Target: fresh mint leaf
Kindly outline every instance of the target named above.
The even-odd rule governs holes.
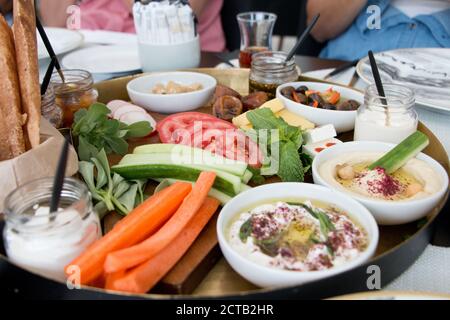
[[[305,168],[299,154],[299,150],[303,144],[302,130],[297,127],[291,126],[284,121],[284,119],[276,117],[272,110],[266,108],[262,108],[251,111],[247,113],[247,118],[253,126],[252,139],[257,140],[265,139],[266,144],[268,147],[269,163],[265,164],[261,170],[261,174],[266,175],[271,175],[276,174],[284,181],[304,181],[305,172],[310,169],[310,163]],[[272,130],[278,130],[278,134],[273,134]],[[258,131],[266,129],[270,131],[260,132]],[[279,168],[276,173],[274,168]],[[255,135],[259,139],[254,139]]]
[[[284,120],[275,116],[271,109],[267,108],[259,108],[246,113],[247,118],[252,125],[255,130],[268,129],[278,129],[283,126],[287,125]]]
[[[303,167],[301,164],[300,158],[297,147],[294,142],[288,141],[281,144],[280,149],[280,159],[278,171],[278,175],[282,180],[284,182],[296,182],[304,180],[304,176]]]

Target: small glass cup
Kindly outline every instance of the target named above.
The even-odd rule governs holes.
[[[237,19],[240,31],[241,42],[240,47],[239,62],[241,68],[250,68],[253,54],[264,51],[271,50],[272,48],[272,36],[275,23],[277,18],[276,14],[265,12],[245,12],[237,15]]]
[[[45,178],[35,180],[21,186],[9,194],[5,200],[6,223],[3,232],[4,242],[7,255],[12,262],[28,270],[53,279],[62,281],[66,279],[64,268],[75,258],[84,251],[87,247],[101,236],[101,231],[99,217],[93,210],[90,193],[81,181],[71,178],[65,179],[61,195],[58,212],[48,213],[53,189],[53,178]]]
[[[384,86],[385,97],[379,96],[378,91],[375,84],[368,86],[365,92],[364,99],[364,104],[358,109],[355,123],[354,140],[379,141],[398,144],[411,134],[417,130],[418,124],[418,115],[414,109],[415,101],[415,96],[413,91],[409,88],[401,85],[386,83]]]
[[[289,61],[285,61],[287,54],[283,52],[273,51],[267,51],[254,54],[249,79],[249,89],[250,93],[258,91],[263,91],[267,93],[270,99],[276,98],[275,97],[276,90],[279,85],[289,82],[297,81],[299,76],[296,63],[293,57]]]
[[[54,90],[56,103],[63,111],[63,123],[64,127],[71,127],[75,112],[82,108],[86,109],[90,107],[92,104],[97,102],[98,94],[97,90],[93,88],[94,81],[91,73],[85,70],[75,69],[66,69],[62,71],[66,80],[63,82],[58,72],[55,71],[52,75],[51,80],[51,84]]]

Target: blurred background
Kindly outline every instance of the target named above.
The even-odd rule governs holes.
[[[299,0],[295,1],[289,0],[224,0],[221,16],[226,42],[226,46],[229,51],[239,49],[240,41],[240,37],[238,25],[235,22],[236,15],[241,12],[252,11],[265,11],[277,14],[278,18],[275,25],[273,43],[273,49],[288,52],[295,43],[297,35],[301,33],[306,27],[307,23],[306,8],[307,0]],[[324,45],[319,43],[309,36],[307,40],[297,51],[297,54],[313,56],[317,56]]]

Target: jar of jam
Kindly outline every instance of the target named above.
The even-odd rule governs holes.
[[[56,128],[61,128],[63,121],[63,112],[61,108],[57,105],[55,101],[54,89],[50,86],[46,89],[46,93],[41,97],[41,112],[42,116],[46,119]]]
[[[64,127],[69,127],[72,125],[75,112],[82,108],[88,109],[90,105],[97,102],[98,92],[93,87],[94,80],[90,72],[83,70],[74,69],[70,70],[62,70],[65,79],[63,81],[58,73],[54,72],[51,79],[51,84],[54,90],[56,104],[63,110],[63,123]]]
[[[287,54],[283,52],[273,51],[267,51],[253,54],[249,82],[249,92],[263,91],[267,93],[270,99],[276,98],[275,97],[276,90],[279,85],[289,82],[297,81],[299,76],[296,64],[294,58],[290,59],[289,61],[285,61]]]

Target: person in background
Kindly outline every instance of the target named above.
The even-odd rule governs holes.
[[[359,59],[367,55],[368,49],[377,52],[398,48],[437,47],[450,47],[450,0],[308,0],[307,5],[308,21],[319,12],[321,16],[311,35],[319,42],[327,42],[319,56],[323,58],[347,60]],[[378,9],[380,13],[379,28],[377,28],[376,14]]]
[[[0,12],[5,18],[8,23],[11,24],[12,20],[12,0],[0,0]]]
[[[39,11],[44,25],[55,27],[65,27],[67,17],[66,10],[68,6],[76,4],[80,6],[81,14],[81,29],[99,30],[97,29],[133,33],[135,32],[132,14],[133,0],[61,0],[57,1],[51,0],[39,0]],[[199,32],[202,51],[208,51],[219,52],[225,50],[225,39],[221,23],[220,12],[223,4],[223,0],[190,0],[189,2],[193,9],[199,20]]]

